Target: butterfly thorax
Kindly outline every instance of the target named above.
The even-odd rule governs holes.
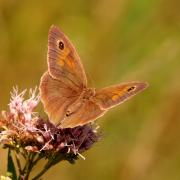
[[[95,88],[84,88],[80,96],[81,99],[84,100],[88,100],[92,98],[95,94]]]

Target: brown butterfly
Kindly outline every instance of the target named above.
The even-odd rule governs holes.
[[[97,90],[98,89],[87,87],[87,81],[85,72],[75,48],[66,35],[56,26],[52,26],[49,31],[48,40],[48,53],[47,57],[48,65],[48,71],[44,73],[41,79],[40,88],[41,99],[44,105],[45,110],[49,116],[50,120],[54,122],[58,126],[62,128],[72,128],[77,126],[82,125],[95,121],[97,118],[102,116],[111,108],[118,105],[123,102],[140,92],[146,88],[148,84],[143,82],[130,82],[116,85]]]

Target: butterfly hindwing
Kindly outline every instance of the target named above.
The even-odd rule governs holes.
[[[40,87],[40,91],[41,99],[44,105],[45,110],[49,116],[50,120],[54,122],[56,125],[65,115],[65,113],[69,105],[73,103],[78,98],[79,94],[75,91],[62,82],[58,80],[54,79],[50,76],[48,72],[45,72],[41,79]]]
[[[78,102],[81,103],[81,104],[78,110],[73,114],[72,114],[64,119],[65,120],[61,121],[60,127],[62,128],[66,128],[68,127],[72,128],[77,126],[81,126],[85,124],[89,123],[95,120],[99,117],[103,116],[105,114],[106,110],[101,109],[99,105],[92,101],[88,101],[88,100],[84,102]]]

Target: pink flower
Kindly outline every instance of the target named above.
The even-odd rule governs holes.
[[[18,89],[17,87],[12,89],[14,90],[11,93],[11,97],[9,105],[10,113],[16,117],[20,114],[22,114],[24,117],[25,121],[30,121],[32,117],[33,113],[34,114],[33,110],[35,109],[39,102],[40,98],[39,94],[37,95],[36,96],[37,91],[37,88],[33,89],[35,90],[30,89],[29,94],[29,99],[25,100],[24,101],[24,96],[26,92],[26,90],[25,90],[18,94]]]
[[[6,147],[18,150],[18,151],[22,150],[41,154],[45,158],[49,158],[52,156],[57,155],[55,156],[63,155],[65,159],[72,162],[76,159],[78,155],[83,158],[85,158],[79,153],[82,153],[88,149],[96,142],[99,140],[99,135],[95,127],[89,124],[72,128],[61,129],[57,127],[52,123],[48,120],[42,118],[36,113],[34,111],[37,106],[39,102],[39,95],[37,92],[37,88],[29,90],[29,97],[25,100],[26,89],[19,94],[17,88],[13,88],[9,105],[9,111],[2,113],[2,117],[0,120],[0,143]]]

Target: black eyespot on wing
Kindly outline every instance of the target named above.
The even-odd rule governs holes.
[[[66,117],[70,116],[71,113],[68,109],[66,112]]]
[[[135,86],[133,86],[129,88],[128,87],[127,92],[129,92],[135,90]]]
[[[60,50],[63,50],[64,48],[64,43],[61,41],[59,41],[58,44]]]

